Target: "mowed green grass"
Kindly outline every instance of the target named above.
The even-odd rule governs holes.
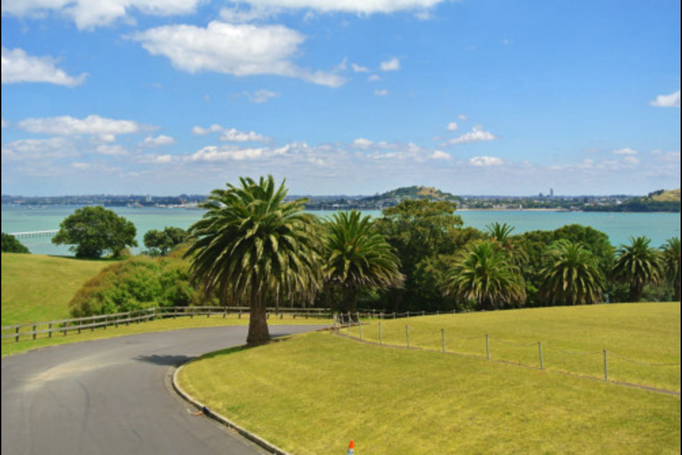
[[[2,281],[2,298],[1,325],[6,326],[24,323],[39,322],[69,318],[68,304],[77,291],[89,280],[97,275],[102,269],[111,264],[111,261],[90,261],[38,255],[2,253],[1,277]]]
[[[473,313],[381,321],[381,337],[384,344],[406,346],[408,329],[410,346],[442,351],[442,334],[441,329],[445,329],[446,351],[486,357],[485,335],[489,333],[490,359],[540,367],[540,348],[537,342],[541,342],[545,369],[604,378],[604,349],[606,349],[609,380],[645,385],[680,392],[680,303],[644,303],[637,304],[600,305],[528,309],[482,313]],[[362,327],[363,340],[379,342],[379,321],[373,320]],[[360,337],[360,329],[354,326],[349,333],[355,337]]]
[[[184,389],[209,407],[292,454],[344,454],[351,439],[355,441],[357,455],[432,454],[680,454],[680,398],[600,381],[488,361],[470,356],[445,355],[434,352],[389,348],[366,344],[325,333],[313,333],[259,348],[218,352],[187,365],[180,372],[179,381]]]

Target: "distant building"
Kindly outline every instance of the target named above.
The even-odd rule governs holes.
[[[553,188],[550,188],[549,196],[550,198],[554,197],[554,192]]]

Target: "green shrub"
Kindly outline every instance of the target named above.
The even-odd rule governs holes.
[[[2,251],[4,253],[29,253],[28,248],[21,243],[18,239],[12,235],[3,232],[1,241]]]
[[[72,317],[81,317],[130,311],[154,307],[179,306],[187,306],[201,303],[200,293],[189,283],[189,262],[175,258],[152,258],[141,256],[114,264],[106,268],[79,290],[69,304]]]

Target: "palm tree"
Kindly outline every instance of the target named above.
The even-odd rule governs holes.
[[[207,211],[203,218],[189,229],[194,240],[184,257],[190,257],[192,262],[190,270],[193,281],[201,284],[205,292],[218,294],[222,303],[229,301],[247,301],[250,306],[250,319],[247,343],[251,345],[263,344],[270,340],[266,314],[267,301],[271,300],[277,305],[284,299],[312,299],[321,286],[321,244],[316,228],[317,224],[315,216],[302,213],[304,200],[284,202],[287,191],[283,182],[278,189],[272,176],[257,182],[249,178],[240,178],[241,188],[228,184],[226,189],[215,189],[203,206]]]
[[[601,302],[603,291],[602,285],[603,277],[600,271],[598,260],[581,242],[573,242],[566,240],[559,240],[550,246],[546,255],[545,266],[540,272],[541,285],[539,291],[539,298],[554,305],[592,304]]]
[[[473,243],[460,257],[454,267],[447,273],[444,295],[452,295],[457,298],[475,301],[479,309],[488,310],[493,310],[508,306],[522,306],[526,300],[525,283],[518,268],[504,251],[493,242],[488,240]]]
[[[507,223],[494,222],[486,226],[490,240],[505,252],[515,264],[521,266],[528,260],[528,255],[523,249],[518,247],[515,242],[515,236],[511,236],[515,228]]]
[[[362,217],[360,212],[354,210],[350,212],[339,212],[324,224],[325,260],[325,274],[328,282],[341,288],[343,292],[343,303],[342,312],[355,312],[357,304],[357,293],[360,288],[367,286],[384,290],[393,287],[398,287],[402,284],[404,277],[399,271],[400,262],[393,249],[383,236],[374,230],[373,224],[369,216]]]
[[[612,277],[619,282],[629,284],[630,290],[630,295],[629,300],[632,302],[639,302],[644,288],[646,284],[660,284],[662,275],[662,271],[659,253],[655,249],[650,247],[651,240],[643,236],[630,238],[630,245],[621,245],[617,252],[617,258],[612,270]]]
[[[673,288],[674,298],[675,301],[680,302],[681,275],[680,262],[681,253],[680,252],[680,237],[675,237],[670,239],[661,247],[663,267],[668,284]]]

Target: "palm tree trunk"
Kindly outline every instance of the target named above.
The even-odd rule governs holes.
[[[357,312],[357,291],[356,286],[350,285],[344,287],[343,292],[343,312],[351,314],[351,320],[357,323],[357,317],[353,314]]]
[[[250,346],[255,346],[265,344],[271,341],[271,339],[267,322],[267,308],[263,299],[259,294],[256,286],[255,285],[251,292],[250,313],[249,330],[247,338],[247,344]]]
[[[630,286],[630,303],[636,303],[640,301],[641,295],[643,291],[643,284],[637,282],[633,282]]]

